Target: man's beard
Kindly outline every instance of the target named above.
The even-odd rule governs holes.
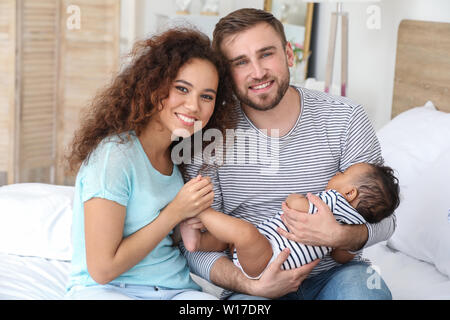
[[[239,91],[239,89],[235,87],[234,89],[236,97],[238,98],[241,103],[259,111],[267,111],[272,109],[278,105],[284,96],[287,91],[289,87],[289,72],[288,76],[281,79],[275,98],[270,101],[263,102],[259,103],[253,101],[246,95]],[[262,94],[260,97],[261,100],[265,100],[268,96]],[[261,82],[265,81],[263,79]]]

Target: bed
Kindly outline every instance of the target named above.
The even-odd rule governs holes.
[[[450,177],[450,23],[445,23],[405,20],[400,23],[398,34],[392,110],[392,120],[377,132],[385,162],[396,170],[400,181],[401,193],[401,203],[396,212],[397,220],[397,228],[394,234],[388,241],[374,246],[365,251],[364,255],[375,264],[392,291],[394,299],[450,299],[450,192],[448,186]]]
[[[365,250],[364,256],[370,259],[389,286],[395,299],[450,299],[450,194],[448,187],[450,173],[450,24],[405,20],[399,26],[393,101],[393,119],[379,130],[378,134],[386,163],[397,171],[401,183],[402,202],[397,211],[397,229],[392,238]],[[0,188],[0,299],[43,299],[50,300],[63,298],[70,268],[71,248],[70,242],[73,187],[31,183],[4,186]],[[217,294],[218,289],[199,281],[206,291]]]

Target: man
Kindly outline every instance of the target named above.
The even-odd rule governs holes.
[[[320,92],[289,86],[289,67],[293,65],[294,57],[291,45],[286,41],[282,24],[269,13],[255,9],[240,9],[219,20],[214,32],[213,45],[228,63],[235,94],[241,104],[236,108],[237,120],[237,129],[255,141],[263,141],[276,160],[276,167],[272,162],[262,161],[247,163],[226,159],[225,163],[209,174],[213,183],[215,196],[214,209],[257,224],[270,217],[279,210],[284,199],[291,193],[314,193],[324,190],[328,180],[338,171],[342,171],[354,163],[363,162],[382,163],[380,147],[374,131],[362,107],[345,98],[332,96]],[[391,294],[381,277],[377,288],[367,285],[373,272],[361,258],[361,249],[388,239],[395,229],[395,217],[388,218],[376,225],[339,225],[326,205],[313,195],[308,197],[320,209],[315,215],[309,215],[284,208],[284,221],[291,233],[281,234],[300,243],[329,246],[358,253],[354,260],[344,265],[337,264],[330,256],[293,270],[281,270],[281,264],[287,259],[289,252],[283,250],[267,268],[259,280],[250,280],[243,275],[225,254],[212,252],[185,253],[193,272],[222,287],[248,295],[272,298],[282,297],[291,299],[391,299]],[[195,177],[202,166],[194,163],[186,168],[188,177]],[[241,294],[234,294],[231,298],[240,299],[247,297]]]

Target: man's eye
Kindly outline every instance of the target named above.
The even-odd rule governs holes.
[[[246,64],[247,62],[244,60],[240,60],[236,62],[235,65],[236,66],[241,66]]]
[[[271,52],[267,52],[262,55],[263,58],[271,56],[273,54]]]

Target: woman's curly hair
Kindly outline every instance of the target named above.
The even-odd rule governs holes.
[[[70,171],[75,173],[96,147],[103,139],[111,135],[119,134],[133,130],[139,136],[148,123],[150,118],[156,113],[161,102],[168,97],[171,86],[181,67],[194,58],[204,59],[216,66],[219,76],[219,83],[214,112],[203,131],[212,128],[220,129],[224,137],[226,128],[234,128],[233,117],[227,113],[232,112],[235,102],[232,90],[231,79],[226,65],[212,48],[209,38],[204,34],[192,28],[174,28],[150,38],[136,43],[131,53],[133,60],[113,81],[110,85],[95,97],[81,120],[81,126],[75,133],[67,158]]]

